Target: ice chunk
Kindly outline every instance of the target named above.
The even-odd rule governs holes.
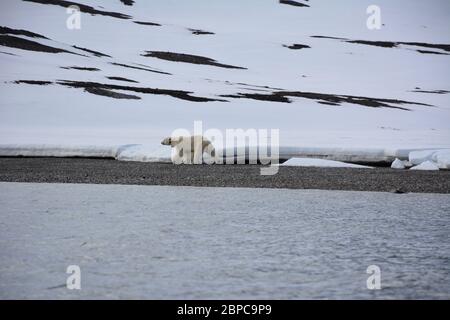
[[[420,150],[418,151],[413,151],[409,153],[409,160],[413,165],[417,165],[422,163],[428,160],[433,160],[433,155],[437,150]]]
[[[372,168],[372,167],[354,164],[337,161],[321,159],[313,158],[292,158],[282,164],[279,165],[282,166],[292,166],[315,167],[335,167],[356,168]]]
[[[450,169],[450,149],[433,149],[435,150],[430,150],[414,151],[410,152],[409,157],[410,162],[414,165],[418,165],[426,161],[432,161],[436,163],[439,168],[444,169]]]
[[[436,162],[437,162],[438,167],[442,169],[450,169],[450,150],[446,150],[444,149],[436,152],[433,156],[433,160]]]
[[[396,158],[391,165],[391,168],[396,169],[405,169],[405,165],[404,161],[400,160],[401,159]]]
[[[418,165],[411,168],[410,170],[439,170],[439,168],[437,164],[431,161],[428,160]]]

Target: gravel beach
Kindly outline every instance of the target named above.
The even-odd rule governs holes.
[[[302,189],[341,190],[366,191],[378,191],[404,193],[410,192],[419,193],[450,193],[450,171],[419,171],[397,170],[386,168],[360,169],[348,168],[283,167],[274,176],[260,176],[260,165],[203,165],[199,166],[175,165],[164,163],[125,162],[113,160],[99,159],[69,158],[0,158],[0,181],[9,182],[75,183],[98,184],[164,185],[183,186],[278,188]]]

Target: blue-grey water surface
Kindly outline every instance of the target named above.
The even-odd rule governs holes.
[[[0,183],[0,298],[38,298],[91,299],[96,298],[213,299],[297,299],[450,298],[450,195],[434,194],[399,194],[368,192],[268,189],[63,184]],[[81,290],[66,289],[66,267],[77,264],[81,270]],[[378,265],[381,270],[381,290],[369,290],[366,285],[368,265]]]

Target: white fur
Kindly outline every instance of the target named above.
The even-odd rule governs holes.
[[[174,164],[203,164],[203,153],[206,152],[212,157],[215,157],[215,151],[214,147],[211,142],[206,138],[202,136],[179,136],[177,137],[169,137],[164,139],[160,144],[166,145],[170,145],[172,148],[172,152],[171,159]]]

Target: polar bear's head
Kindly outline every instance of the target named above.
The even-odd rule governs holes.
[[[171,137],[166,137],[168,138],[163,139],[161,142],[162,145],[171,145],[172,141]]]

